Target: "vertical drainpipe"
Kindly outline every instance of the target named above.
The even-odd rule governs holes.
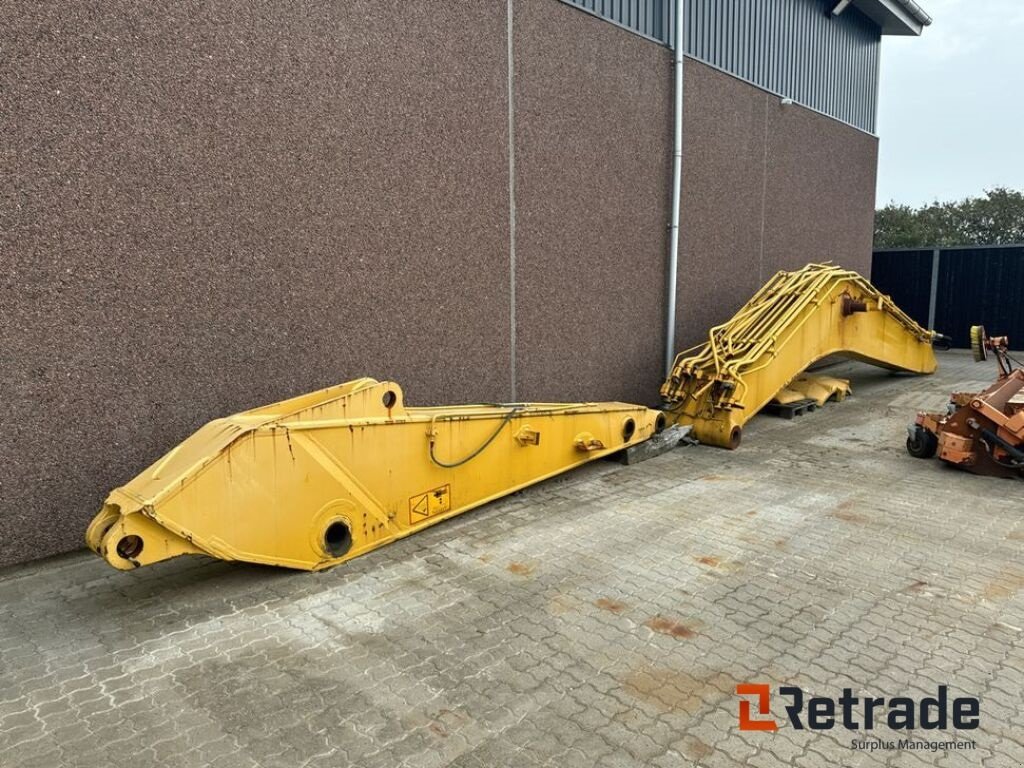
[[[683,62],[684,0],[676,0],[675,9],[674,80],[674,130],[673,171],[671,201],[671,218],[667,278],[665,373],[666,379],[671,372],[676,352],[675,347],[676,309],[679,237],[682,156],[683,146]]]

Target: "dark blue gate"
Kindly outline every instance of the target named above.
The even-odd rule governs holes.
[[[1011,345],[1018,349],[1024,348],[1024,245],[951,247],[936,249],[904,249],[874,251],[871,280],[882,292],[890,295],[899,306],[921,324],[952,337],[955,348],[970,347],[969,330],[971,325],[983,324],[991,335],[1010,335]]]

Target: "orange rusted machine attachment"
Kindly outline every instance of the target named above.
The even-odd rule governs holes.
[[[920,412],[908,430],[907,451],[916,458],[930,458],[936,455],[949,464],[977,474],[1004,477],[1024,477],[1024,400],[1020,396],[1024,383],[1024,371],[1013,367],[1014,360],[1008,355],[1008,337],[988,337],[983,326],[974,326],[971,330],[971,342],[976,362],[985,361],[991,351],[996,357],[999,369],[998,380],[981,393],[953,393],[945,413]]]

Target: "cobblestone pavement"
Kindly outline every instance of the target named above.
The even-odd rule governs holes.
[[[631,468],[602,462],[508,498],[323,574],[304,574],[187,558],[131,573],[116,572],[85,552],[0,572],[0,766],[18,766],[464,766],[803,766],[1020,766],[1024,761],[1024,516],[1024,482],[977,478],[905,455],[905,425],[919,407],[942,407],[948,390],[985,384],[993,366],[974,366],[962,353],[949,353],[937,377],[910,380],[851,363],[855,398],[792,421],[760,417],[749,428],[740,452],[687,447]],[[968,732],[915,732],[919,739],[973,738],[973,751],[850,750],[850,731],[795,731],[777,707],[778,732],[740,732],[737,727],[737,682],[797,685],[815,695],[927,696],[941,683],[981,699],[981,728]],[[883,728],[875,737],[899,738]]]

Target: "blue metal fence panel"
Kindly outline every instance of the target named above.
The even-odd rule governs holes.
[[[938,268],[934,306],[929,307],[934,263],[932,249],[908,249],[876,250],[873,257],[872,281],[884,293],[890,294],[897,303],[922,324],[929,311],[935,318],[935,330],[953,337],[953,347],[964,348],[970,347],[969,330],[971,325],[983,324],[992,335],[1009,335],[1013,349],[1024,348],[1024,307],[1019,298],[1024,279],[1024,245],[1000,246],[963,246],[938,249]]]
[[[978,247],[970,249],[949,249],[940,251],[940,261],[936,315],[936,327],[952,336],[956,347],[969,347],[969,326],[981,323],[992,335],[1008,335],[1013,349],[1021,349],[1024,344],[1024,306],[1020,301],[1020,290],[1024,282],[1024,248],[995,248]]]
[[[835,0],[686,0],[684,53],[764,89],[871,133],[875,132],[881,29],[853,6],[835,18],[830,13]],[[561,0],[666,46],[674,46],[675,0]]]
[[[874,252],[871,270],[871,282],[883,293],[891,296],[895,304],[921,325],[927,327],[930,311],[931,276],[933,265],[933,248],[915,250],[900,250],[896,251],[878,250]],[[936,329],[945,334],[945,329]]]

